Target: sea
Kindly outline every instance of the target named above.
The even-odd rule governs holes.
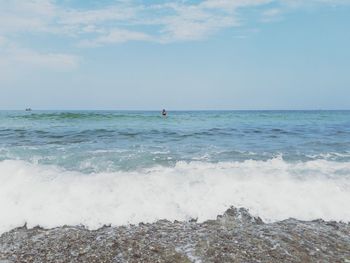
[[[321,219],[350,222],[350,111],[169,111],[168,116],[163,118],[160,111],[0,111],[0,234],[25,224],[29,227],[41,226],[49,228],[67,225],[83,225],[90,229],[96,229],[105,225],[113,226],[152,222],[162,219],[173,220],[185,220],[196,219],[202,221],[215,218],[231,206],[248,208],[251,214],[261,217],[265,222],[273,222],[290,218],[305,220]]]

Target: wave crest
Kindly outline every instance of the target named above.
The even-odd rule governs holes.
[[[105,224],[120,225],[142,222],[152,222],[159,219],[182,220],[197,218],[201,221],[214,218],[231,206],[248,208],[253,215],[259,216],[266,221],[276,221],[292,217],[303,220],[309,220],[320,218],[327,220],[350,221],[350,210],[346,209],[350,201],[350,162],[335,162],[324,160],[317,160],[305,162],[289,163],[280,158],[265,161],[255,161],[210,163],[202,162],[179,162],[173,167],[155,167],[138,171],[86,174],[64,170],[58,167],[38,165],[20,161],[0,161],[0,210],[2,214],[0,221],[0,233],[26,223],[30,227],[39,225],[47,228],[65,225],[85,225],[90,228],[95,229]]]

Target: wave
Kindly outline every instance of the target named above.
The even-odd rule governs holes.
[[[195,162],[179,162],[173,167],[155,167],[136,171],[87,174],[65,170],[56,166],[45,166],[22,161],[7,160],[0,162],[0,233],[4,232],[27,223],[28,228],[38,225],[48,228],[65,225],[84,225],[92,229],[98,228],[105,224],[121,225],[155,221],[159,219],[178,220],[187,220],[194,217],[201,221],[214,218],[231,206],[248,208],[250,212],[268,222],[286,219],[291,217],[303,220],[310,220],[321,218],[325,220],[350,221],[350,212],[347,208],[350,202],[350,162],[335,162],[324,160],[317,160],[305,162],[289,163],[280,158],[263,161],[225,162],[217,163]]]
[[[29,120],[33,121],[38,120],[61,121],[68,120],[66,121],[74,120],[72,121],[79,120],[111,120],[115,119],[120,120],[127,119],[125,120],[134,119],[161,119],[160,112],[158,115],[157,113],[150,115],[146,115],[142,113],[127,113],[99,112],[101,113],[93,112],[55,112],[49,113],[45,113],[36,113],[24,114],[14,115],[10,117],[13,119]]]

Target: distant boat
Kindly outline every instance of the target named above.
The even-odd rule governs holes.
[[[30,108],[26,108],[25,111],[32,111],[32,109]]]

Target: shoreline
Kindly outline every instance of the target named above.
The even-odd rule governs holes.
[[[216,220],[209,220],[198,224],[196,220],[171,222],[167,220],[160,220],[154,223],[112,227],[106,226],[96,230],[89,230],[82,226],[66,226],[49,229],[37,227],[28,230],[26,226],[16,228],[0,236],[0,263],[25,262],[167,262],[330,262],[350,262],[350,223],[319,220],[307,221],[291,219],[270,223],[265,223],[258,217],[252,217],[246,209],[230,207],[223,215],[219,215]]]

